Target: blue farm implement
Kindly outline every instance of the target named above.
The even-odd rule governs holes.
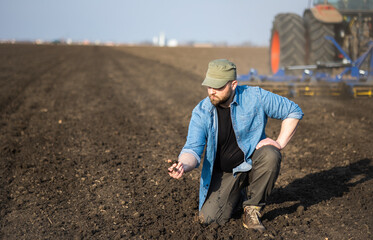
[[[314,65],[307,65],[287,66],[279,68],[277,72],[271,76],[261,75],[253,68],[247,75],[238,75],[239,84],[244,85],[260,86],[265,89],[280,95],[291,97],[302,96],[342,96],[349,95],[355,97],[373,97],[373,42],[371,41],[367,50],[360,57],[353,61],[332,37],[325,37],[327,40],[331,41],[343,56],[344,60],[339,63],[322,63],[318,62]],[[330,73],[334,71],[342,69],[339,73],[332,76]],[[296,74],[301,70],[303,74]]]

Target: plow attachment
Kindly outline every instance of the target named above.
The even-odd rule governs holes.
[[[354,98],[361,97],[373,97],[373,83],[372,81],[365,84],[364,83],[356,84],[352,84],[350,85],[347,83],[348,88],[350,89],[350,93]]]
[[[281,70],[273,76],[258,75],[255,70],[251,70],[248,75],[242,75],[238,76],[238,81],[240,85],[259,86],[264,89],[283,96],[290,97],[294,97],[307,96],[311,97],[316,96],[342,96],[346,94],[346,86],[342,82],[336,81],[326,81],[320,80],[313,78],[309,78],[301,77],[290,75],[285,75]]]
[[[293,66],[289,66],[281,68],[273,75],[269,76],[265,75],[259,75],[254,68],[246,75],[239,75],[237,79],[240,85],[244,85],[259,86],[267,90],[286,97],[311,96],[351,96],[355,98],[360,97],[373,97],[373,42],[370,42],[368,50],[360,57],[356,61],[352,61],[348,55],[343,50],[334,39],[330,37],[326,37],[330,42],[331,40],[344,57],[343,63],[318,63],[315,65]],[[329,75],[330,69],[343,69],[339,74],[333,77]],[[288,74],[302,69],[304,73],[300,76]]]

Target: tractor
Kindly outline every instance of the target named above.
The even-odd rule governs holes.
[[[274,75],[281,68],[286,66],[301,65],[311,65],[335,62],[346,62],[345,56],[336,48],[336,44],[326,38],[327,36],[333,38],[348,56],[353,60],[355,60],[368,49],[368,44],[373,38],[373,0],[316,0],[310,2],[310,7],[305,10],[302,17],[296,14],[290,13],[282,13],[275,16],[271,32],[270,49],[270,70]],[[367,63],[362,65],[361,71],[368,71],[369,64],[367,59]]]

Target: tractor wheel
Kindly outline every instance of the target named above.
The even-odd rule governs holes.
[[[305,65],[305,31],[302,18],[295,14],[289,13],[284,14],[277,14],[274,20],[271,33],[270,50],[270,69],[272,73],[276,73],[281,67],[295,65]]]
[[[334,25],[332,24],[323,23],[317,20],[313,15],[311,11],[306,11],[304,15],[304,21],[306,33],[306,64],[316,64],[316,62],[333,62],[335,59],[335,55],[336,51],[333,43],[325,38],[325,36],[330,36],[335,38]]]

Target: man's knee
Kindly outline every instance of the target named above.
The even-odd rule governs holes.
[[[209,216],[205,216],[207,215],[205,214],[204,213],[200,211],[199,214],[198,218],[199,222],[199,223],[204,224],[209,224],[213,222],[215,220]]]
[[[199,223],[208,225],[209,224],[214,223],[214,222],[219,224],[220,225],[224,224],[225,223],[229,220],[229,218],[221,217],[223,216],[218,217],[217,215],[210,215],[203,212],[199,212],[199,216],[198,217]]]
[[[219,207],[215,206],[207,206],[205,204],[199,213],[199,222],[202,224],[206,224],[217,223],[220,225],[224,224],[224,223],[228,222],[229,219],[231,215],[231,209],[229,205],[227,206],[223,206]]]
[[[280,152],[279,149],[271,145],[266,145],[257,150],[254,154],[253,159],[254,164],[258,163],[257,164],[267,168],[268,169],[274,169],[278,168],[281,162],[282,157]]]

